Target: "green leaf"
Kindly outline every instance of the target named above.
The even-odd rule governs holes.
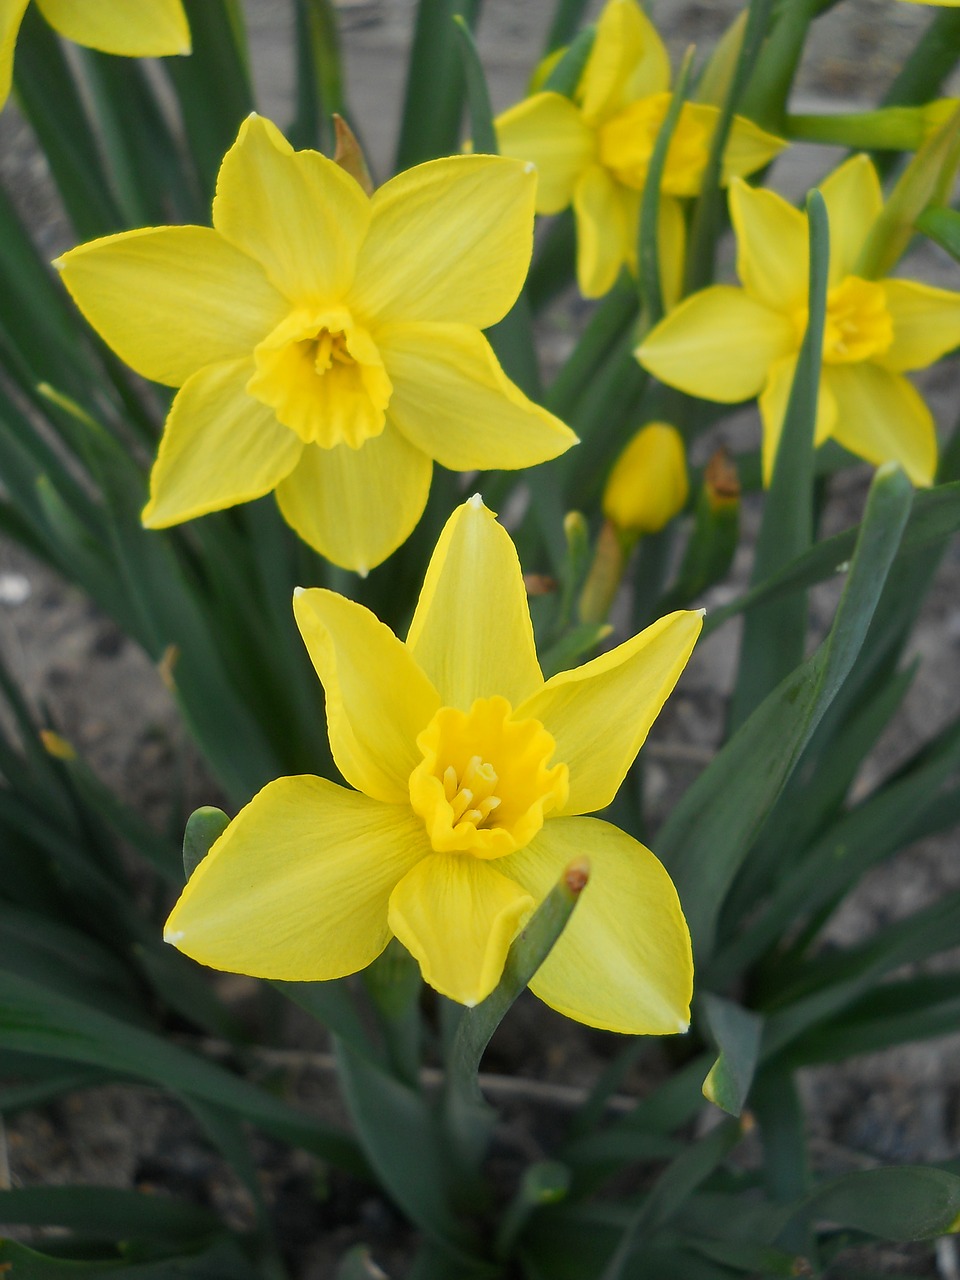
[[[115,1073],[133,1076],[232,1110],[269,1131],[294,1141],[338,1166],[362,1173],[365,1166],[352,1140],[240,1078],[148,1032],[136,1028],[31,981],[0,971],[0,1048],[105,1068]]]
[[[951,209],[940,207],[929,207],[916,220],[916,228],[927,235],[955,258],[960,260],[960,213]]]
[[[421,1092],[400,1081],[340,1040],[335,1041],[340,1084],[362,1145],[381,1183],[400,1207],[422,1230],[440,1239],[459,1254],[468,1240],[452,1209],[450,1172],[435,1117]]]
[[[459,132],[464,96],[464,71],[460,53],[450,33],[453,16],[459,12],[472,30],[480,10],[480,0],[419,0],[412,51],[410,55],[405,97],[395,167],[398,171],[433,158],[457,153],[459,149]]]
[[[940,92],[947,78],[960,59],[960,13],[941,11],[934,17],[901,67],[899,72],[883,98],[883,105],[917,104],[927,103]]]
[[[212,1211],[196,1204],[164,1195],[108,1187],[49,1185],[0,1191],[0,1220],[9,1224],[64,1227],[83,1237],[117,1238],[146,1237],[168,1242],[199,1238],[223,1229],[220,1221]]]
[[[466,85],[467,102],[470,120],[473,151],[479,154],[498,155],[499,151],[489,92],[482,64],[471,30],[461,14],[455,13],[452,19],[462,58]]]
[[[335,6],[328,0],[296,0],[296,114],[288,134],[291,144],[298,148],[319,148],[328,152],[334,144],[329,120],[333,114],[348,115],[346,110],[338,22]]]
[[[217,174],[222,158],[233,143],[243,120],[255,107],[242,30],[229,0],[183,0],[192,36],[192,54],[188,57],[169,57],[161,60],[160,67],[172,83],[179,104],[186,140],[194,164],[198,185],[205,208],[212,202]]]
[[[349,1250],[338,1265],[335,1280],[390,1280],[387,1275],[373,1260],[367,1247],[363,1245],[359,1245]]]
[[[704,963],[713,948],[717,919],[728,889],[805,746],[850,671],[862,645],[905,525],[913,491],[900,468],[888,465],[879,469],[873,482],[851,571],[830,633],[815,653],[786,678],[763,702],[686,793],[658,834],[658,851],[674,877],[695,942],[699,963]]]
[[[778,445],[770,487],[766,496],[750,585],[761,584],[809,548],[813,535],[814,432],[818,408],[829,267],[829,227],[825,205],[818,191],[808,195],[809,263],[808,319]],[[730,727],[739,727],[762,700],[802,659],[807,626],[806,596],[799,593],[752,609],[745,619],[736,684],[729,712]]]
[[[191,813],[187,820],[183,838],[183,870],[185,878],[189,879],[201,861],[206,857],[215,842],[223,833],[231,821],[225,812],[213,806],[202,806]]]
[[[703,1093],[705,1097],[730,1115],[740,1116],[751,1086],[759,1055],[761,1035],[761,1019],[754,1013],[730,1001],[706,992],[699,997],[710,1032],[720,1052],[703,1083]]]
[[[942,1170],[918,1166],[902,1166],[861,1171],[843,1176],[819,1188],[806,1199],[802,1211],[806,1216],[829,1220],[843,1227],[855,1229],[888,1240],[905,1241],[924,1240],[957,1230],[960,1214],[960,1177]]]
[[[596,29],[591,26],[575,35],[571,29],[569,44],[557,62],[550,71],[541,87],[543,92],[555,92],[567,97],[573,97],[584,71],[595,41]],[[548,39],[552,51],[567,43],[567,39],[555,37],[556,24]],[[586,7],[582,0],[575,0],[576,5],[581,11]]]
[[[222,1280],[226,1275],[232,1280],[262,1280],[235,1241],[220,1239],[202,1253],[190,1256],[170,1258],[160,1261],[131,1264],[123,1259],[72,1260],[46,1255],[10,1241],[0,1241],[0,1267],[6,1267],[19,1280],[69,1280],[73,1277],[87,1276],[92,1280],[115,1272],[122,1273],[124,1280]]]

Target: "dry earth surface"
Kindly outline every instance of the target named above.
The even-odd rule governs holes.
[[[81,595],[10,544],[0,543],[0,646],[39,712],[85,752],[102,777],[160,824],[177,823],[196,803],[217,802],[160,679],[140,651]],[[152,1091],[118,1087],[67,1098],[56,1107],[10,1119],[0,1173],[18,1186],[73,1182],[164,1186],[215,1204],[239,1225],[249,1221],[250,1205],[186,1116]],[[816,1159],[831,1171],[960,1155],[960,1039],[959,1035],[803,1074]],[[381,1197],[335,1178],[318,1207],[314,1194],[322,1179],[313,1162],[259,1139],[257,1151],[267,1193],[279,1207],[281,1231],[297,1258],[297,1280],[326,1280],[343,1250],[358,1239],[368,1242],[391,1277],[402,1277],[408,1239],[401,1222]],[[543,1098],[503,1096],[503,1159],[542,1155],[563,1103],[550,1089],[589,1086],[617,1046],[614,1038],[572,1026],[529,998],[518,1005],[491,1048],[489,1070],[537,1082]],[[838,107],[876,102],[929,12],[894,0],[847,0],[817,25],[798,80],[798,103]],[[341,0],[349,96],[376,175],[389,174],[414,10],[413,0]],[[733,668],[737,630],[728,626],[701,647],[650,740],[646,783],[652,811],[660,817],[707,759],[717,742]],[[914,643],[922,667],[906,707],[873,756],[860,785],[865,787],[890,771],[915,744],[960,711],[956,664],[960,633],[960,555],[954,547],[939,577]],[[927,841],[871,874],[830,926],[830,941],[850,942],[960,886],[955,840]],[[498,110],[521,96],[553,6],[488,0],[478,40]],[[14,109],[0,117],[0,174],[16,177],[17,195],[51,256],[72,243],[47,185],[45,169]],[[246,0],[262,110],[281,123],[290,115],[290,6],[282,0]],[[265,1075],[283,1070],[307,1105],[336,1113],[338,1106],[322,1034],[300,1021],[286,1028],[281,1041],[298,1049],[262,1063]],[[691,40],[711,44],[740,5],[731,0],[694,4],[660,0],[652,10],[676,57]],[[912,1248],[873,1250],[870,1262],[885,1273],[926,1271],[952,1280],[960,1275],[956,1252],[948,1241],[930,1265]],[[823,149],[797,148],[778,166],[772,184],[792,194],[804,190],[835,158]],[[854,524],[862,507],[868,476],[857,471],[835,486],[827,515],[828,532]],[[546,361],[562,359],[584,310],[569,298],[549,318],[542,335]],[[934,372],[929,389],[942,426],[953,426],[957,411],[957,361]],[[759,510],[749,502],[745,514],[747,538],[736,562],[733,584],[716,589],[704,604],[722,604],[746,579]],[[838,592],[830,585],[814,593],[814,623],[826,627]],[[245,979],[222,979],[222,990],[254,1014],[255,1000]],[[756,443],[757,419],[749,415],[723,432],[728,441]],[[927,251],[922,268],[933,279],[946,271],[946,261]],[[648,1080],[639,1070],[627,1083],[628,1091],[642,1091]]]

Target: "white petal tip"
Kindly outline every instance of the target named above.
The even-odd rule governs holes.
[[[304,594],[305,590],[302,586],[295,586],[293,593],[294,599]]]
[[[482,509],[484,505],[482,495],[478,492],[473,495],[468,499],[466,504],[476,510]]]
[[[184,938],[185,934],[183,930],[173,930],[169,931],[165,930],[163,935],[163,939],[167,944],[176,945]]]
[[[706,613],[706,608],[701,608],[695,611],[701,619],[705,617]]]
[[[537,167],[533,161],[527,161],[524,165],[524,172],[529,174],[530,173],[536,173]]]
[[[355,566],[355,571],[361,579],[366,579],[369,573],[369,568],[365,565],[360,564],[360,565]]]
[[[472,1008],[477,1007],[478,1001],[474,999],[464,999],[462,1002],[466,1008]]]
[[[258,112],[254,110],[250,112],[246,118],[248,120],[255,120],[261,118]]]
[[[63,270],[65,265],[65,261],[64,257],[59,257],[51,261],[51,265],[59,272]]]
[[[679,1020],[677,1027],[677,1034],[684,1034],[688,1032],[690,1027],[690,1023],[689,1020]]]

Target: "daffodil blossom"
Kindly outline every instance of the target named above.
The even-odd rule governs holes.
[[[145,377],[180,388],[172,404],[154,468],[144,524],[165,527],[275,491],[283,516],[302,538],[338,565],[364,572],[386,558],[408,536],[424,509],[434,460],[454,470],[527,467],[561,454],[577,438],[560,421],[527,399],[506,377],[481,331],[504,317],[520,292],[532,251],[534,175],[527,165],[495,156],[460,156],[434,161],[401,173],[369,197],[341,167],[314,151],[294,151],[271,122],[255,116],[245,121],[219,172],[212,229],[190,225],[125,232],[77,247],[59,261],[64,281],[89,321],[123,359]]]
[[[937,460],[936,426],[923,398],[903,374],[929,365],[960,343],[960,293],[898,278],[871,280],[857,274],[858,259],[883,203],[879,180],[871,161],[861,154],[844,163],[820,185],[830,226],[829,286],[815,438],[818,445],[830,437],[871,464],[898,461],[916,485],[932,484]],[[735,181],[730,190],[730,209],[737,240],[737,269],[743,288],[719,284],[688,297],[647,335],[637,352],[638,360],[659,379],[690,394],[729,404],[758,396],[763,428],[763,471],[769,481],[807,319],[808,237],[806,216],[774,193]]]
[[[108,53],[134,57],[148,57],[190,53],[190,29],[180,0],[34,0],[44,18],[60,34],[77,43]],[[21,22],[30,0],[0,0],[0,107],[5,103],[10,91],[15,46]]]
[[[270,978],[305,981],[334,979],[368,966],[395,935],[418,961],[426,982],[453,1000],[473,1006],[496,987],[510,943],[574,858],[588,857],[592,873],[571,922],[530,985],[554,1009],[591,1025],[631,1033],[668,1034],[686,1029],[692,977],[690,940],[674,887],[655,855],[620,830],[585,814],[608,806],[691,653],[702,623],[699,612],[672,613],[607,654],[545,682],[538,664],[520,566],[510,537],[476,496],[454,512],[440,536],[405,643],[360,605],[321,588],[302,591],[295,598],[296,620],[325,690],[330,743],[337,766],[354,791],[313,776],[289,777],[270,783],[237,815],[193,874],[167,922],[164,938],[209,967]]]
[[[587,297],[600,297],[611,288],[624,264],[635,272],[640,201],[652,152],[670,102],[670,68],[667,52],[657,32],[635,0],[609,0],[599,18],[594,42],[573,100],[552,91],[536,93],[499,116],[495,122],[501,154],[531,160],[538,170],[537,213],[556,214],[572,203],[577,225],[577,271],[580,290]],[[668,152],[662,182],[660,238],[666,296],[676,297],[683,265],[684,219],[678,198],[698,195],[719,111],[708,104],[684,103]],[[753,172],[771,160],[786,144],[747,120],[735,118],[724,155],[723,180]]]

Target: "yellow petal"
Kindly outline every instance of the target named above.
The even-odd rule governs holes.
[[[809,247],[806,216],[775,193],[736,180],[731,183],[729,195],[730,212],[737,239],[737,273],[747,292],[758,301],[775,311],[785,312],[807,307]]]
[[[188,379],[173,401],[150,480],[150,499],[142,515],[147,527],[161,528],[265,495],[294,468],[303,446],[295,434],[279,424],[271,410],[249,397],[244,388],[251,371],[250,361],[235,361],[206,367]]]
[[[886,352],[873,357],[873,362],[894,372],[902,372],[926,367],[960,344],[960,293],[941,289],[912,281],[890,279],[882,281],[886,299],[887,309],[893,322],[894,335],[893,344]]]
[[[415,740],[439,707],[439,697],[402,642],[365,607],[323,588],[298,591],[294,599],[294,611],[300,632],[324,689],[330,746],[337,766],[349,784],[373,798],[390,803],[409,802],[409,777],[423,758]]]
[[[696,611],[682,611],[665,616],[628,641],[576,669],[557,674],[515,710],[518,717],[534,717],[553,736],[557,744],[555,759],[568,765],[570,777],[568,799],[558,813],[565,815],[596,811],[610,803],[689,658],[702,626],[702,615]]]
[[[661,196],[658,220],[658,243],[661,291],[664,309],[669,312],[677,305],[682,295],[686,245],[686,223],[681,202],[671,196]],[[636,248],[630,260],[631,270],[636,274]],[[633,240],[635,246],[637,238],[635,234]]]
[[[580,174],[595,159],[596,145],[595,133],[584,121],[579,109],[566,96],[546,91],[523,100],[498,117],[494,122],[501,154],[534,163],[537,172],[536,211],[542,214],[556,214],[571,204],[575,184]]]
[[[724,186],[734,178],[752,174],[770,162],[788,145],[786,140],[764,130],[745,117],[734,116],[723,156],[721,181]]]
[[[485,337],[476,329],[465,325],[416,323],[391,325],[377,332],[378,347],[393,387],[387,416],[412,444],[450,470],[510,469],[528,467],[557,456],[578,441],[573,432],[554,416],[528,399],[505,375]]]
[[[775,460],[797,364],[797,355],[791,355],[772,365],[769,380],[758,401],[763,427],[762,459],[764,484],[768,486],[772,478]],[[814,445],[820,445],[833,434],[837,415],[837,404],[832,392],[827,369],[821,371],[818,393],[817,419],[815,424]]]
[[[636,99],[665,91],[669,88],[670,78],[669,58],[657,31],[635,0],[608,0],[599,18],[594,42],[578,87],[577,96],[586,119],[591,123],[604,121]]]
[[[495,871],[489,862],[463,854],[433,854],[415,865],[396,887],[390,898],[388,919],[391,930],[418,961],[424,980],[443,996],[471,1007],[487,997],[500,980],[507,952],[534,900],[518,884]]]
[[[431,558],[406,643],[439,692],[443,704],[468,711],[476,698],[504,697],[515,707],[544,683],[537,659],[527,599],[518,557],[511,538],[477,496],[457,508],[447,522]]]
[[[832,367],[828,371],[830,386],[837,403],[836,421],[832,434],[837,441],[853,453],[876,465],[892,460],[898,462],[915,485],[923,486],[932,485],[937,465],[937,439],[932,415],[921,396],[906,378],[868,362]]]
[[[719,284],[688,297],[646,336],[635,354],[639,362],[663,382],[705,399],[731,404],[757,395],[765,385],[771,365],[798,347],[795,328],[787,317],[753,298],[743,290]]]
[[[866,155],[861,154],[852,157],[841,165],[818,186],[828,211],[830,239],[829,285],[833,286],[839,283],[845,276],[855,272],[860,254],[875,221],[883,208],[883,195],[875,167]]]
[[[371,329],[375,322],[418,320],[467,323],[483,329],[499,321],[513,305],[523,285],[532,254],[536,176],[525,161],[478,155],[448,157],[423,164],[397,175],[374,193],[370,230],[360,252],[350,306]]]
[[[191,53],[189,25],[180,0],[94,0],[37,0],[40,10],[52,27],[71,40],[107,53],[136,57],[147,57]]]
[[[357,255],[370,220],[370,200],[343,168],[313,150],[295,152],[277,128],[267,119],[253,115],[243,121],[237,139],[224,158],[218,176],[213,212],[213,224],[225,238],[261,263],[272,283],[291,301],[300,305],[333,305],[341,301],[353,280]]]
[[[627,1034],[674,1034],[688,1029],[693,972],[690,938],[675,889],[665,869],[649,850],[611,824],[590,818],[552,818],[526,848],[499,861],[496,865],[526,888],[538,902],[545,898],[572,859],[587,857],[591,875],[565,931],[529,985],[535,995],[562,1014],[593,1026]]]
[[[369,965],[389,942],[388,901],[393,888],[429,850],[421,822],[404,806],[386,805],[314,776],[283,777],[267,785],[234,819],[192,875],[164,928],[164,940],[209,967],[266,978],[291,981],[325,981],[353,973]]]
[[[66,253],[57,262],[65,285],[89,322],[122,359],[144,377],[170,385],[178,386],[205,365],[246,356],[286,315],[290,307],[254,260],[232,246],[212,229],[196,226],[177,226],[130,231],[88,242]]]
[[[387,557],[410,536],[426,505],[433,466],[429,458],[405,439],[388,421],[382,433],[355,450],[341,444],[329,450],[307,444],[294,471],[277,487],[277,499],[284,518],[302,538],[333,563],[364,575]]]
[[[0,108],[4,105],[9,95],[11,87],[15,47],[20,25],[29,0],[0,0]]]
[[[577,232],[577,268],[578,286],[585,298],[601,297],[612,288],[622,267],[635,256],[636,223],[634,215],[639,205],[600,165],[591,165],[581,175],[574,192],[574,209]]]

